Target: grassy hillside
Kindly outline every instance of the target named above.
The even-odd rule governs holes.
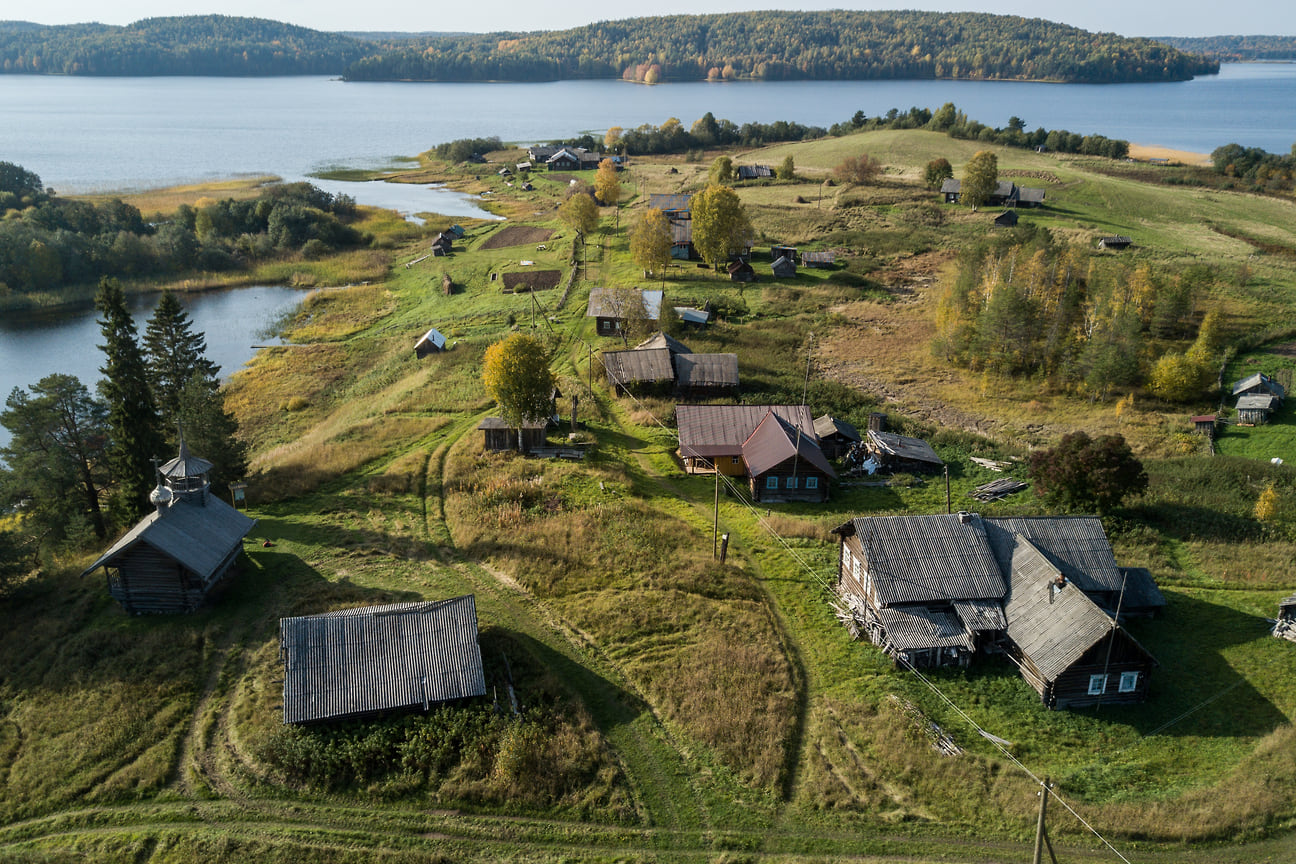
[[[1285,861],[1296,826],[1295,646],[1269,637],[1267,620],[1291,588],[1296,494],[1291,405],[1270,426],[1228,429],[1210,458],[1188,432],[1187,416],[1214,406],[1091,400],[1038,380],[995,378],[942,363],[930,352],[937,298],[959,249],[989,235],[991,214],[943,204],[917,181],[927,160],[945,155],[958,171],[978,146],[923,132],[881,132],[736,155],[737,162],[795,160],[800,180],[739,187],[765,251],[773,241],[844,250],[844,265],[775,283],[759,261],[760,282],[742,288],[693,263],[674,265],[662,281],[669,299],[728,310],[708,331],[679,334],[694,350],[738,353],[745,402],[801,402],[864,426],[870,411],[885,410],[894,429],[927,437],[948,465],[954,509],[970,507],[970,489],[997,477],[971,457],[1013,460],[1073,429],[1122,432],[1145,459],[1151,486],[1107,523],[1121,564],[1150,567],[1170,602],[1162,618],[1128,625],[1159,662],[1147,704],[1050,713],[1006,661],[918,677],[899,670],[868,642],[853,642],[828,605],[837,555],[831,528],[856,515],[944,512],[944,483],[903,476],[884,486],[840,483],[828,504],[756,506],[716,490],[711,478],[685,475],[674,455],[673,402],[611,395],[597,365],[600,341],[583,312],[592,285],[644,284],[624,236],[646,193],[697,189],[707,166],[673,159],[633,165],[618,233],[610,208],[583,254],[555,213],[568,179],[537,175],[533,194],[431,162],[416,176],[492,193],[509,222],[473,224],[450,258],[426,258],[426,239],[400,247],[384,282],[312,294],[286,332],[291,344],[264,351],[230,383],[226,397],[253,449],[252,532],[244,571],[214,607],[190,617],[128,618],[109,600],[100,579],[74,576],[89,559],[58,563],[0,600],[11,626],[0,637],[0,855],[14,861],[613,861],[1024,860],[1035,825],[1037,777],[1051,777],[1061,798],[1131,861]],[[1001,176],[1048,189],[1047,208],[1021,214],[1091,250],[1098,236],[1122,232],[1138,240],[1126,257],[1167,268],[1207,261],[1225,274],[1202,304],[1222,311],[1235,351],[1225,377],[1292,367],[1291,335],[1265,342],[1254,335],[1291,319],[1296,262],[1234,239],[1240,234],[1296,245],[1290,201],[1143,183],[1077,158],[1000,150]],[[279,616],[475,593],[490,697],[428,713],[292,730],[280,724]],[[483,350],[513,328],[533,329],[554,347],[565,433],[574,395],[589,458],[571,464],[483,454],[477,423],[493,409],[479,382]],[[1107,857],[1100,840],[1056,802],[1048,828],[1061,856]],[[835,164],[862,151],[878,157],[886,171],[864,187],[824,184]],[[502,275],[527,267],[562,270],[562,285],[535,295],[501,293]],[[431,325],[446,333],[453,349],[418,362],[411,345]],[[975,508],[990,516],[1041,512],[1028,494]],[[1269,483],[1283,501],[1273,521],[1257,522],[1253,504]],[[551,232],[542,242],[490,243],[519,223]],[[716,517],[731,541],[725,565],[710,556]],[[521,714],[502,708],[507,678],[517,682]],[[938,729],[963,751],[950,757],[931,746]],[[1009,743],[998,747],[968,721]]]

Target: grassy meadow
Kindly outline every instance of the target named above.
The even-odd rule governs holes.
[[[317,286],[284,331],[289,344],[264,350],[226,386],[226,400],[251,448],[250,513],[257,519],[242,571],[213,606],[192,616],[129,618],[109,599],[100,574],[77,577],[93,554],[53,562],[0,600],[11,626],[0,633],[0,857],[18,862],[359,861],[733,862],[1026,860],[1035,828],[1038,776],[1130,861],[1289,861],[1296,841],[1296,647],[1268,635],[1278,599],[1292,592],[1296,533],[1296,416],[1290,403],[1265,427],[1226,426],[1211,457],[1186,420],[1218,404],[1166,405],[1139,391],[1131,405],[952,367],[932,355],[936,299],[958,249],[987,235],[994,214],[943,204],[920,184],[923,165],[941,155],[960,167],[981,145],[922,131],[883,131],[735,154],[735,163],[795,161],[799,179],[738,187],[757,232],[757,283],[743,287],[689,261],[648,284],[630,258],[626,233],[650,192],[696,191],[708,161],[636,159],[625,177],[620,229],[611,207],[584,251],[555,215],[568,181],[537,174],[527,194],[483,166],[420,165],[400,179],[443,182],[486,198],[506,222],[460,220],[468,234],[448,258],[425,257],[440,220],[423,229],[367,212],[378,247],[318,262],[282,262],[277,279]],[[743,492],[684,472],[674,452],[673,401],[609,393],[596,351],[621,344],[595,336],[584,305],[592,285],[664,287],[668,303],[725,309],[706,331],[677,333],[694,351],[737,353],[745,403],[806,403],[865,428],[870,411],[886,411],[892,429],[927,438],[949,465],[951,505],[993,516],[1042,512],[1030,492],[983,506],[967,494],[997,476],[971,457],[1013,461],[1073,430],[1123,433],[1146,463],[1150,487],[1106,522],[1119,562],[1151,569],[1170,603],[1163,616],[1127,625],[1159,661],[1147,704],[1051,713],[1004,660],[914,677],[847,632],[829,607],[838,551],[830,529],[857,515],[946,512],[944,478],[897,476],[887,485],[840,481],[827,504],[752,506]],[[1296,244],[1291,200],[1149,183],[1091,158],[999,150],[1000,177],[1047,188],[1047,207],[1021,216],[1090,249],[1107,233],[1136,237],[1127,259],[1169,269],[1207,262],[1225,274],[1201,306],[1221,312],[1234,351],[1224,377],[1292,369],[1296,259],[1264,249]],[[429,712],[301,728],[282,726],[278,617],[473,592],[489,695]],[[494,408],[480,381],[484,349],[513,329],[533,330],[553,346],[564,434],[575,398],[586,460],[553,462],[483,452],[477,425]],[[842,251],[842,264],[777,283],[759,257],[777,242]],[[1057,801],[1048,828],[1063,858],[1111,859],[1103,843]],[[865,151],[886,167],[868,186],[825,184],[836,163]],[[527,268],[563,271],[557,289],[504,295],[503,276]],[[415,360],[413,342],[432,325],[448,337],[450,351]],[[503,246],[490,240],[514,225],[552,232],[542,241]],[[1255,501],[1270,486],[1280,494],[1274,517],[1256,520]],[[730,536],[726,563],[712,560],[713,524]],[[938,734],[954,740],[956,756],[932,746]]]

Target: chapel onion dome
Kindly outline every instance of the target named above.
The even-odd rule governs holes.
[[[160,484],[150,492],[148,500],[154,506],[159,509],[169,506],[173,500],[174,496],[170,489]]]

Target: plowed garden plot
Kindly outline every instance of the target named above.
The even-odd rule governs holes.
[[[494,234],[483,243],[480,248],[486,250],[503,248],[520,245],[544,242],[554,234],[552,229],[523,225],[514,225],[505,227]]]
[[[503,293],[510,293],[545,290],[556,288],[561,281],[562,271],[558,270],[532,270],[503,274]]]

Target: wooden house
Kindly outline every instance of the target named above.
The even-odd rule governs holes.
[[[836,262],[836,253],[831,251],[815,251],[803,253],[801,257],[803,265],[809,268],[824,269],[833,267]]]
[[[734,260],[729,263],[727,268],[731,281],[747,283],[756,281],[757,276],[755,270],[749,262],[741,260]]]
[[[1030,207],[1042,206],[1046,197],[1045,189],[1021,187],[1010,181],[1000,180],[991,194],[984,203],[985,206],[1014,208],[1019,206]],[[943,183],[940,192],[943,196],[945,203],[958,203],[961,196],[961,180],[954,178],[946,178]]]
[[[876,431],[871,429],[867,431],[866,448],[869,456],[873,458],[882,470],[893,472],[914,472],[918,473],[938,471],[945,467],[943,462],[928,443],[923,440],[893,433]]]
[[[671,218],[668,222],[672,238],[670,253],[671,258],[678,260],[696,260],[698,256],[693,240],[693,224],[691,219],[681,219]]]
[[[521,428],[511,427],[498,417],[491,416],[483,419],[476,428],[483,433],[483,447],[488,452],[519,451],[527,454],[546,445],[546,433],[549,423],[548,419],[525,422]]]
[[[1007,594],[1004,601],[1008,637],[1005,647],[1028,683],[1039,693],[1043,704],[1049,708],[1076,708],[1100,704],[1130,704],[1147,699],[1149,673],[1157,661],[1055,565],[1052,560],[1029,540],[1017,533],[1013,538]]]
[[[416,343],[414,349],[417,358],[421,359],[431,354],[446,350],[446,338],[435,328],[430,328]]]
[[[527,152],[529,161],[533,164],[538,164],[547,163],[547,160],[562,148],[550,145],[532,145]]]
[[[1272,633],[1276,637],[1296,642],[1296,595],[1292,595],[1280,600],[1278,614]]]
[[[522,161],[515,164],[515,170],[519,173],[529,172],[533,167],[533,163],[530,161]]]
[[[773,171],[768,165],[742,165],[735,168],[736,179],[740,181],[763,179],[767,179],[775,176]]]
[[[737,354],[732,353],[683,353],[673,355],[676,394],[688,398],[710,398],[734,393],[739,385],[739,370]]]
[[[955,178],[946,178],[943,182],[940,191],[944,198],[944,203],[957,203],[959,199],[961,187],[961,181]]]
[[[595,318],[596,333],[602,336],[620,336],[628,319],[639,317],[640,309],[626,309],[625,305],[634,293],[598,287],[591,289],[586,316]],[[664,292],[660,290],[643,290],[638,292],[642,298],[642,314],[650,321],[659,321]]]
[[[992,224],[996,227],[1006,228],[1015,227],[1018,223],[1018,213],[1014,210],[1007,210],[995,217]]]
[[[775,278],[782,279],[794,278],[797,274],[797,270],[795,262],[791,258],[785,257],[778,257],[771,265],[772,273]]]
[[[772,412],[795,427],[799,427],[807,437],[814,437],[813,419],[806,406],[730,405],[691,405],[681,404],[676,406],[676,420],[679,437],[679,454],[688,473],[710,473],[714,470],[729,476],[746,476],[747,471],[743,456],[743,445],[768,413]]]
[[[668,218],[687,220],[691,218],[691,195],[685,194],[675,194],[649,193],[648,208],[661,210]]]
[[[257,522],[211,494],[208,476],[213,464],[191,455],[182,439],[177,456],[159,468],[159,484],[149,497],[156,510],[143,518],[82,573],[82,577],[102,567],[106,575],[110,595],[130,614],[190,612],[204,605],[230,575],[242,548],[242,541]]]
[[[862,440],[860,434],[852,424],[826,414],[814,420],[814,428],[824,454],[830,459],[840,459],[856,444]]]
[[[1263,373],[1256,373],[1234,383],[1231,391],[1233,396],[1252,395],[1273,395],[1279,403],[1285,396],[1285,389],[1278,381]]]
[[[581,156],[576,150],[569,148],[562,148],[555,152],[545,160],[548,171],[580,171],[582,166]]]
[[[672,353],[667,347],[641,348],[617,351],[602,351],[601,357],[609,385],[614,392],[623,393],[639,387],[663,384],[674,386],[675,375]]]
[[[1132,243],[1132,237],[1121,235],[1105,236],[1100,239],[1098,244],[1099,248],[1119,251],[1127,249]]]
[[[280,619],[280,657],[283,664],[283,723],[292,724],[345,719],[404,709],[427,711],[439,703],[485,695],[486,691],[474,596],[469,595],[440,601],[391,604]]]
[[[1011,565],[1015,537],[1023,537],[1039,548],[1070,582],[1084,592],[1098,606],[1114,616],[1149,616],[1157,614],[1165,605],[1165,599],[1147,569],[1121,567],[1117,563],[1100,519],[1093,516],[1045,516],[1041,517],[1001,517],[985,519],[987,539],[1006,573]]]
[[[986,538],[983,521],[973,513],[857,518],[834,529],[840,540],[837,593],[851,614],[853,631],[865,634],[900,665],[915,667],[968,666],[978,652],[998,642],[1007,627],[1001,605],[1005,590],[1003,575]]]
[[[829,482],[837,476],[819,446],[812,429],[808,432],[782,418],[772,410],[768,411],[741,447],[752,500],[763,503],[800,501],[817,503],[827,501],[829,496]]]
[[[1250,426],[1263,425],[1278,405],[1278,397],[1270,393],[1247,393],[1238,397],[1236,405],[1238,424]]]
[[[795,264],[798,260],[796,247],[785,245],[776,245],[771,246],[770,257],[771,262],[775,262],[780,258],[787,258]]]

